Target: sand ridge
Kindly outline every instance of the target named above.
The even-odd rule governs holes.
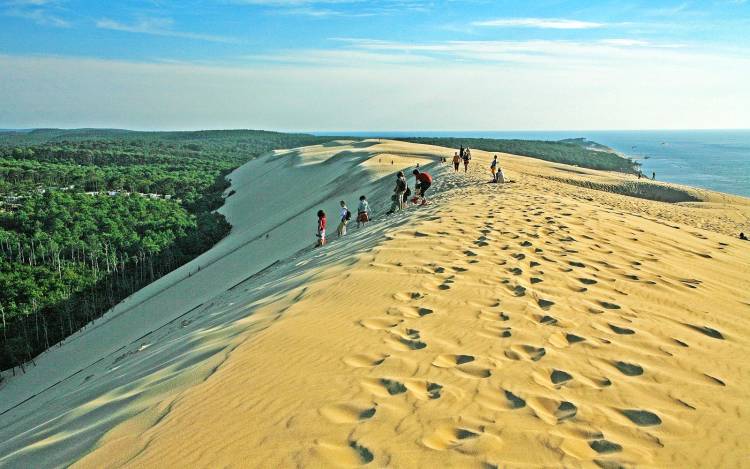
[[[630,184],[634,178],[501,154],[501,165],[514,184],[487,185],[490,154],[476,151],[469,175],[433,163],[454,150],[371,139],[276,152],[252,163],[232,176],[234,194],[224,207],[234,224],[233,237],[217,247],[225,255],[202,273],[218,286],[196,306],[168,312],[166,324],[106,356],[90,355],[98,362],[3,417],[0,465],[23,467],[43,457],[49,464],[88,467],[216,466],[253,467],[742,467],[749,434],[747,392],[750,370],[747,363],[750,298],[750,259],[748,244],[725,235],[740,230],[748,220],[748,199],[694,190],[701,202],[665,203],[617,194],[610,186]],[[370,194],[377,221],[317,251],[305,246],[312,231],[294,232],[321,205],[333,213],[338,199]],[[394,171],[406,166],[430,163],[435,182],[432,204],[384,219]],[[278,171],[313,188],[300,196],[305,206],[287,207],[291,200],[266,176]],[[289,256],[267,268],[253,262],[272,250],[263,240],[268,232],[273,240],[290,239]],[[178,287],[161,299],[181,306]],[[230,273],[239,281],[219,280],[244,261],[247,270]],[[91,340],[111,337],[98,328]],[[651,191],[665,184],[641,181]],[[570,182],[571,176],[596,185]],[[248,248],[229,253],[236,244]]]
[[[165,460],[177,466],[308,467],[640,467],[743,467],[750,430],[747,391],[750,367],[741,357],[748,356],[750,259],[746,243],[671,220],[649,219],[648,207],[628,213],[628,204],[655,203],[609,194],[601,201],[593,191],[507,169],[514,184],[488,185],[485,165],[475,165],[469,177],[440,170],[440,195],[414,217],[386,230],[382,241],[345,263],[321,268],[300,292],[292,291],[265,306],[284,310],[284,318],[242,342],[205,382],[185,390],[164,417],[121,447],[122,433],[114,433],[78,465],[89,468],[116,459],[131,467],[157,466]],[[344,242],[328,246],[334,252],[344,249]]]

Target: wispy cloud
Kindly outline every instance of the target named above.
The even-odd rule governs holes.
[[[523,27],[528,28],[551,29],[573,30],[602,28],[607,25],[603,23],[576,20],[555,18],[500,18],[490,20],[478,21],[471,23],[475,26],[486,27]]]
[[[96,28],[132,33],[136,33],[189,39],[214,42],[236,42],[236,39],[229,37],[175,30],[173,29],[174,21],[170,18],[140,18],[132,23],[123,23],[106,17],[96,21]]]
[[[6,8],[4,11],[4,15],[28,19],[40,25],[58,27],[68,27],[72,24],[60,15],[62,8],[59,0],[10,0],[3,3]]]
[[[677,43],[657,43],[631,38],[613,38],[588,41],[546,40],[507,41],[447,41],[423,43],[354,38],[330,38],[336,42],[341,43],[343,47],[324,49],[309,49],[277,52],[273,54],[247,56],[250,60],[281,63],[356,66],[371,64],[388,64],[435,65],[455,63],[469,63],[479,65],[487,65],[508,63],[535,66],[575,66],[582,65],[605,66],[624,62],[637,63],[641,61],[668,61],[686,63],[709,55]]]
[[[290,15],[296,15],[320,18],[331,17],[364,17],[381,16],[409,12],[415,13],[429,11],[435,3],[425,0],[381,0],[377,2],[368,2],[364,0],[233,0],[231,3],[266,7],[276,13]]]
[[[435,62],[435,58],[421,54],[394,54],[387,51],[383,52],[349,49],[321,49],[317,50],[295,50],[279,51],[272,54],[265,54],[249,55],[242,58],[255,62],[263,62],[296,65],[311,65],[342,66],[347,67],[356,64],[389,64],[393,65],[424,64]]]

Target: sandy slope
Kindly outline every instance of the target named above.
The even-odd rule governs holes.
[[[341,193],[353,204],[356,193],[367,192],[381,212],[392,180],[375,180],[397,167],[433,160],[443,149],[389,142],[342,143],[268,156],[232,176],[236,192],[225,207],[236,228],[211,269],[201,268],[211,288],[195,310],[179,293],[180,281],[163,301],[175,304],[164,327],[108,355],[94,349],[87,357],[101,362],[0,417],[0,465],[19,466],[77,463],[79,467],[129,466],[370,467],[619,467],[742,467],[747,465],[750,366],[747,362],[750,332],[750,245],[725,235],[748,229],[750,206],[745,199],[505,155],[500,160],[514,184],[486,185],[488,155],[477,151],[469,176],[435,168],[437,195],[431,204],[375,223],[322,250],[297,251],[310,241],[310,216],[321,203],[332,213]],[[243,271],[229,246],[265,241],[265,232],[289,249],[279,256],[280,244],[255,246],[243,255],[289,258],[241,282],[267,264],[253,262]],[[279,195],[265,169],[288,174],[293,196]],[[613,192],[686,200],[673,205],[620,195]],[[118,335],[100,328],[89,331],[93,343]],[[20,377],[0,392],[32,389]]]

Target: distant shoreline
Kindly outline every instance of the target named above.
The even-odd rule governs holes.
[[[750,129],[688,129],[684,130],[590,130],[540,131],[438,131],[348,132],[354,138],[379,136],[385,138],[423,137],[440,138],[467,138],[522,139],[555,141],[584,138],[605,146],[621,157],[632,159],[641,164],[642,173],[650,177],[656,172],[656,180],[750,198]],[[327,131],[313,133],[322,136],[328,135]]]

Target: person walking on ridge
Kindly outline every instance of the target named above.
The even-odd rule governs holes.
[[[466,148],[463,154],[463,158],[465,173],[468,171],[468,166],[471,159],[470,149]]]
[[[319,210],[317,213],[318,220],[317,225],[317,231],[316,235],[317,239],[316,247],[320,247],[326,244],[325,234],[326,228],[326,216],[324,210]]]
[[[453,158],[454,173],[455,172],[459,172],[459,168],[461,160],[461,157],[460,157],[458,152],[455,152]]]
[[[340,222],[337,228],[337,235],[339,238],[346,235],[346,229],[349,222],[351,218],[351,213],[347,207],[345,201],[340,201],[341,210],[340,211]]]
[[[369,204],[365,196],[363,195],[358,199],[360,200],[358,208],[357,227],[363,226],[369,221],[370,217],[370,209]]]

